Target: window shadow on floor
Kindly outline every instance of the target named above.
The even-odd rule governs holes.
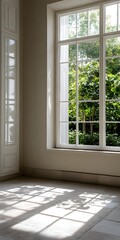
[[[17,180],[0,183],[0,240],[16,240],[20,239],[27,240],[35,240],[39,239],[44,240],[73,239],[78,239],[103,219],[114,209],[118,206],[118,202],[120,202],[120,197],[118,189],[112,189],[112,190],[108,187],[101,187],[90,185],[62,182],[51,181],[36,179],[32,179],[22,178]]]

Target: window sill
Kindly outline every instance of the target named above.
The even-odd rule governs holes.
[[[74,152],[79,153],[77,152],[82,153],[88,153],[95,154],[93,153],[108,154],[120,154],[120,152],[118,151],[104,150],[99,150],[101,149],[98,150],[94,149],[96,150],[90,149],[82,149],[68,148],[52,147],[54,148],[47,148],[48,151],[63,152]]]

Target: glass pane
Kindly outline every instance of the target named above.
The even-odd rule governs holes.
[[[61,64],[63,62],[69,62],[69,45],[62,45],[60,48],[60,60]]]
[[[80,63],[78,67],[78,96],[79,100],[99,100],[99,62],[96,60],[94,60],[89,62],[85,61]]]
[[[112,37],[114,38],[107,39],[106,42],[106,55],[107,57],[116,56],[120,55],[120,37]]]
[[[8,77],[8,59],[9,58],[5,57],[5,77]]]
[[[75,61],[76,63],[77,53],[77,45],[73,44],[71,45],[69,45],[69,62],[71,62]]]
[[[98,60],[99,56],[99,41],[95,40],[97,41],[94,40],[93,41],[85,42],[83,42],[79,43],[78,48],[78,61],[83,60],[81,61],[85,60],[89,60],[95,58],[97,58]]]
[[[8,103],[10,105],[15,105],[15,101],[13,100],[9,100]]]
[[[9,79],[9,94],[8,98],[11,99],[15,99],[15,80],[11,79]]]
[[[60,40],[62,40],[74,38],[76,37],[76,14],[72,14],[65,16],[61,16],[60,19]]]
[[[99,34],[99,9],[95,9],[88,11],[84,11],[77,14],[77,36],[80,37],[91,35],[94,35]]]
[[[15,78],[15,59],[9,58],[9,77],[11,78]]]
[[[7,133],[8,133],[7,128],[8,124],[6,122],[5,127],[5,142],[6,146],[8,142],[8,138]]]
[[[8,144],[11,144],[15,142],[15,125],[13,124],[8,124]]]
[[[88,34],[88,13],[86,10],[85,12],[81,12],[77,14],[77,36],[80,37],[87,36]]]
[[[110,123],[108,124],[107,122],[106,127],[106,145],[109,146],[120,146],[120,124],[118,123]]]
[[[79,126],[79,144],[82,145],[99,145],[99,124],[95,123],[80,123]]]
[[[8,108],[6,103],[5,106],[5,122],[8,122]]]
[[[120,30],[120,2],[118,5],[118,30]]]
[[[9,55],[8,54],[8,40],[9,39],[5,38],[5,56]]]
[[[69,121],[67,120],[72,121],[76,121],[76,102],[73,102],[69,103],[60,103],[60,121]]]
[[[74,101],[76,98],[76,64],[69,64],[69,101]]]
[[[76,102],[74,101],[75,102],[70,102],[69,105],[69,121],[76,121]]]
[[[76,144],[76,123],[70,123],[69,126],[69,144]]]
[[[60,101],[66,101],[75,99],[76,95],[76,64],[71,64],[65,63],[60,65]]]
[[[106,102],[106,121],[120,121],[120,102]]]
[[[99,34],[99,9],[92,9],[94,10],[90,10],[88,13],[88,16],[89,20],[88,18],[89,23],[88,27],[89,25],[89,35],[94,35]]]
[[[109,99],[116,99],[120,98],[120,58],[115,58],[111,59],[108,59],[106,62],[106,98]]]
[[[106,6],[106,10],[105,23],[105,32],[110,32],[117,31],[117,4],[113,4],[113,5]]]
[[[14,122],[15,120],[15,107],[13,105],[9,105],[8,108],[8,121],[10,122]]]
[[[61,46],[60,55],[60,60],[61,64],[63,62],[69,62],[76,61],[77,48],[78,47],[74,44],[70,45],[63,45]]]
[[[7,85],[8,83],[7,78],[5,78],[5,97],[7,100],[8,92]]]
[[[9,58],[9,65],[10,67],[14,67],[15,65],[15,59],[11,58]]]
[[[61,64],[60,67],[60,101],[68,101],[68,89],[69,75],[69,64],[67,63],[63,64]]]
[[[15,106],[13,105],[7,105],[6,103],[5,110],[5,122],[14,122],[15,120]]]
[[[68,121],[68,103],[60,103],[60,121]]]
[[[8,40],[8,46],[9,56],[15,58],[16,47],[15,44],[15,40],[9,39]]]
[[[87,103],[83,102],[85,103],[79,103],[79,121],[99,121],[99,103],[95,102],[94,103],[92,102],[85,102]]]
[[[76,72],[74,75],[73,71],[71,75],[70,74],[69,83],[69,101],[74,101],[76,98]]]
[[[69,127],[68,123],[60,123],[60,144],[68,144],[68,139]]]

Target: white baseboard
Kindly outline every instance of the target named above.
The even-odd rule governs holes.
[[[2,176],[0,176],[0,182],[14,179],[15,178],[17,178],[21,176],[21,174],[17,173],[8,175]]]
[[[120,187],[120,176],[101,175],[99,174],[83,173],[79,172],[67,171],[49,170],[43,169],[30,168],[24,167],[22,170],[22,175],[24,176],[33,177],[37,177],[41,178],[57,180],[68,181],[76,182],[93,184],[104,185],[109,186]]]

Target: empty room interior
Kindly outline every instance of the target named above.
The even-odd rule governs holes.
[[[0,0],[0,240],[120,240],[120,0],[7,0]]]

